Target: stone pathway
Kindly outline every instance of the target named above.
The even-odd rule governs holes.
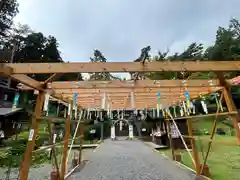
[[[107,140],[96,149],[89,159],[89,161],[81,171],[75,173],[70,176],[69,180],[193,180],[195,176],[192,172],[179,167],[173,162],[165,157],[155,152],[148,146],[142,142],[138,140],[127,140],[121,139],[116,141]]]

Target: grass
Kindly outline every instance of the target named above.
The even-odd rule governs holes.
[[[240,147],[236,146],[227,146],[219,144],[217,144],[213,142],[212,147],[213,147],[210,152],[208,158],[207,163],[210,168],[210,172],[213,180],[225,180],[229,179],[234,180],[240,180],[239,171],[240,173]],[[182,150],[181,152],[182,156],[182,163],[187,166],[193,169],[194,169],[191,159],[187,151]],[[236,138],[232,136],[217,136],[213,139],[219,140],[230,141],[236,141]],[[165,151],[160,151],[162,152],[169,157],[172,158],[171,150],[163,150]],[[205,141],[203,144],[204,151],[203,149],[204,155],[205,153],[207,148],[207,144]],[[202,152],[199,152],[199,157],[202,164],[203,160],[203,159],[201,155]],[[206,136],[203,137],[206,138]]]
[[[213,180],[240,180],[240,148],[239,146],[229,145],[225,145],[214,142],[212,143],[212,147],[211,149],[208,157],[207,164],[209,166],[211,175]],[[210,132],[212,121],[213,119],[208,118],[208,119],[194,121],[193,126],[198,129],[201,130]],[[197,141],[198,150],[200,161],[202,164],[203,162],[202,154],[204,154],[205,156],[207,150],[208,142],[202,141],[202,143],[198,143],[201,141]],[[182,163],[187,166],[193,169],[194,169],[193,164],[190,157],[188,152],[184,150],[181,150],[182,158]],[[227,135],[223,136],[217,135],[215,133],[214,140],[219,141],[237,142],[236,141],[236,137],[234,136]],[[226,131],[233,131],[230,127],[225,125],[221,123],[217,123],[217,128],[222,128]],[[163,150],[165,151],[159,151],[171,158],[172,158],[171,150]],[[203,136],[198,136],[198,137],[206,139],[211,137],[209,135],[205,135]],[[202,150],[198,147],[202,145]]]

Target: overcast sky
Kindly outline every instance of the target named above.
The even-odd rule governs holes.
[[[176,52],[184,50],[191,42],[203,43],[205,45],[212,44],[215,38],[216,31],[218,26],[227,26],[231,17],[240,18],[240,0],[143,0],[18,0],[20,4],[19,10],[20,12],[14,20],[23,24],[27,24],[34,30],[42,32],[46,35],[52,35],[56,37],[60,44],[61,55],[65,61],[73,61],[78,62],[89,61],[89,57],[93,54],[93,49],[100,49],[109,61],[131,61],[135,59],[139,56],[141,48],[148,45],[152,47],[152,53],[155,54],[157,50],[165,50],[169,48],[171,52]]]

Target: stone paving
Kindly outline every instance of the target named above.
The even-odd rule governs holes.
[[[155,152],[148,146],[142,142],[138,140],[127,140],[123,139],[118,141],[107,140],[96,149],[83,169],[79,172],[75,173],[70,176],[69,180],[193,180],[195,176],[192,172],[186,169],[181,168],[173,162],[167,158]]]

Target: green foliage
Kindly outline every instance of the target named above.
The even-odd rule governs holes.
[[[204,51],[202,44],[198,44],[195,42],[189,45],[187,49],[181,53],[176,53],[172,55],[168,55],[168,51],[166,52],[161,52],[159,51],[157,56],[152,57],[152,61],[179,61],[190,60],[194,61],[199,60],[204,61],[213,60],[234,60],[239,59],[240,55],[240,25],[239,21],[235,19],[231,19],[228,28],[219,27],[216,33],[216,38],[215,43]],[[195,73],[191,73],[187,72],[183,73],[161,72],[153,72],[155,73],[150,73],[149,78],[152,79],[160,79],[158,80],[165,79],[208,79],[216,77],[213,73],[205,73],[201,72]],[[236,72],[228,73],[225,75],[229,78],[240,75],[240,71]]]
[[[6,36],[7,32],[7,30],[9,30],[11,26],[13,21],[13,17],[15,17],[18,12],[18,5],[17,0],[3,0],[1,1],[0,2],[0,37],[1,39]]]
[[[112,80],[121,79],[119,78],[114,76],[109,72],[98,72],[94,73],[89,73],[90,77],[89,79],[92,80]],[[90,57],[90,61],[93,62],[107,62],[107,60],[102,53],[102,52],[96,49],[95,51],[94,49],[94,56],[92,57]]]
[[[28,140],[28,131],[26,131],[18,134],[17,138],[16,140],[16,135],[14,135],[10,138],[4,141],[4,143],[8,148],[7,150],[0,152],[0,157],[1,161],[0,166],[4,167],[5,166],[11,165],[13,167],[19,167],[22,161],[24,153],[26,149],[26,147]],[[45,132],[41,131],[38,134],[35,147],[34,149],[36,149],[43,145],[46,140],[47,142],[49,138],[49,134]],[[32,159],[33,164],[38,164],[48,159],[46,152],[42,151],[33,154],[33,161]]]

